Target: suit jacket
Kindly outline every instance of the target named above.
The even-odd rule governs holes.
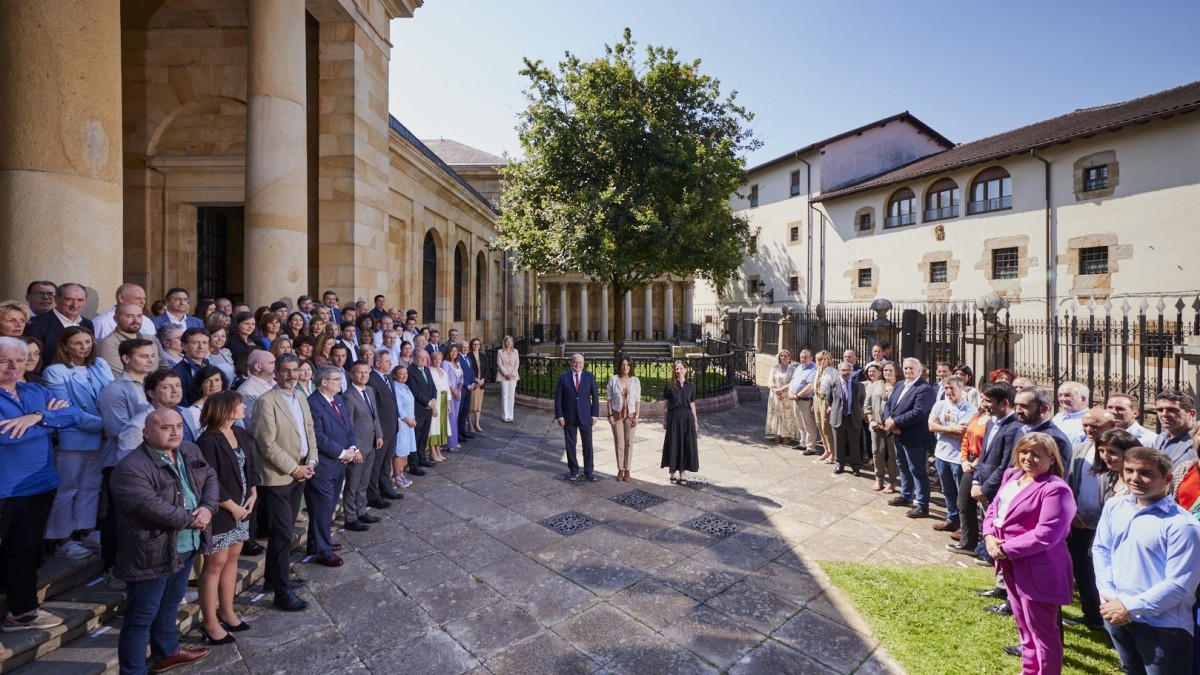
[[[437,392],[432,376],[427,366],[425,374],[414,364],[408,367],[409,377],[407,384],[413,394],[417,409],[428,408],[430,401],[436,400]]]
[[[275,383],[255,377],[248,377],[237,390],[242,396],[245,407],[245,424],[252,435],[255,431],[254,420],[254,413],[258,400],[275,388]]]
[[[459,355],[458,364],[462,370],[463,375],[461,384],[463,389],[463,393],[464,397],[468,395],[468,387],[476,383],[478,376],[473,360],[464,355]]]
[[[351,365],[359,360],[360,356],[359,346],[356,341],[353,343],[342,338],[338,338],[337,343],[346,347],[349,351],[349,357],[346,364],[347,371]]]
[[[1015,414],[1011,414],[1002,421],[999,429],[989,443],[987,439],[991,436],[992,429],[998,423],[994,419],[988,422],[985,432],[984,440],[985,444],[974,472],[973,483],[980,485],[985,496],[990,500],[994,499],[1006,469],[1011,465],[1013,450],[1021,434],[1021,425]]]
[[[908,387],[912,390],[900,398],[906,387],[903,382],[897,383],[884,407],[883,421],[891,417],[900,433],[896,441],[907,446],[922,447],[933,447],[936,442],[936,436],[928,429],[928,418],[935,402],[936,390],[923,378],[918,378]]]
[[[1071,604],[1074,587],[1071,558],[1066,545],[1066,538],[1076,511],[1075,499],[1068,485],[1057,476],[1047,473],[1035,479],[1015,496],[1009,506],[1002,526],[997,528],[994,523],[998,502],[993,500],[984,519],[983,533],[1003,540],[1003,550],[1010,560],[998,562],[1005,572],[1004,577],[1009,589],[1034,600],[1061,605]],[[1023,470],[1011,468],[1004,472],[1003,483],[1021,479]]]
[[[1073,452],[1072,443],[1062,431],[1053,423],[1051,418],[1047,418],[1043,422],[1028,428],[1022,427],[1021,432],[1017,435],[1017,440],[1029,433],[1043,433],[1050,436],[1055,442],[1058,448],[1063,461],[1064,468],[1072,466],[1073,456]]]
[[[399,430],[399,421],[398,402],[391,384],[391,377],[382,375],[372,368],[368,383],[368,387],[374,390],[376,396],[378,416],[386,447],[388,438],[394,439]]]
[[[53,309],[44,314],[33,317],[26,326],[24,335],[35,337],[42,341],[45,354],[44,359],[48,356],[53,356],[57,346],[58,336],[65,328]],[[80,327],[85,328],[94,335],[94,326],[90,319],[80,317]]]
[[[257,462],[262,486],[283,486],[291,484],[294,480],[290,474],[299,466],[302,458],[301,433],[305,434],[308,441],[308,454],[305,460],[309,465],[318,463],[317,441],[311,412],[302,395],[297,392],[300,397],[300,407],[304,422],[303,430],[297,428],[284,393],[279,388],[272,388],[259,398],[254,410],[252,433],[257,444]]]
[[[851,388],[851,410],[845,410],[845,400],[843,394],[843,381],[840,376],[827,389],[825,396],[826,403],[829,407],[829,420],[831,425],[836,428],[841,428],[842,424],[847,424],[854,429],[861,429],[863,422],[863,412],[866,396],[864,384],[852,378],[849,383]]]
[[[218,502],[232,500],[243,506],[241,477],[243,469],[239,467],[234,449],[220,431],[206,431],[199,436],[196,443],[208,464],[213,467],[218,489]],[[234,426],[232,431],[245,457],[246,494],[261,481],[255,462],[256,444],[252,436],[244,429]],[[224,533],[234,529],[236,522],[230,512],[219,508],[212,518],[211,526],[214,533]]]
[[[591,418],[599,418],[599,400],[597,384],[592,373],[585,369],[580,375],[580,384],[577,391],[574,384],[574,371],[568,370],[560,375],[555,390],[555,418],[564,420],[566,424],[577,426],[583,424],[590,426]]]
[[[341,397],[347,410],[357,447],[365,453],[375,448],[375,439],[383,437],[379,414],[380,407],[375,390],[368,386],[360,393],[352,383]],[[363,396],[364,392],[370,400],[370,407],[367,406]]]
[[[357,445],[349,411],[341,394],[334,397],[331,404],[319,390],[308,397],[308,401],[312,414],[318,450],[323,460],[337,463],[344,450]],[[341,412],[340,416],[333,411],[335,407]]]

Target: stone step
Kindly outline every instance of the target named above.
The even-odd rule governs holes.
[[[38,601],[43,602],[71,588],[91,581],[98,577],[102,567],[101,560],[97,554],[83,560],[65,560],[48,554],[38,571]],[[9,610],[6,596],[0,592],[0,617],[6,616]]]

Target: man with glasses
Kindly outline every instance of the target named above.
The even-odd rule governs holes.
[[[25,334],[40,339],[48,352],[52,354],[57,345],[59,335],[67,326],[77,326],[94,333],[94,327],[91,321],[81,315],[87,300],[86,288],[77,283],[65,283],[58,288],[54,301],[54,305],[49,311],[32,318],[26,327]]]
[[[185,288],[171,288],[165,296],[166,306],[165,312],[154,318],[154,324],[160,328],[166,325],[173,325],[185,330],[191,328],[204,328],[203,322],[198,318],[190,314],[190,294]]]
[[[1195,404],[1192,397],[1174,390],[1164,390],[1157,395],[1155,401],[1155,410],[1164,430],[1156,438],[1152,447],[1163,450],[1171,460],[1175,467],[1186,461],[1196,459],[1197,455],[1194,449],[1190,433],[1196,418]]]
[[[34,316],[38,316],[48,313],[54,308],[57,291],[57,285],[49,281],[42,280],[33,282],[28,285],[25,297],[26,302]]]

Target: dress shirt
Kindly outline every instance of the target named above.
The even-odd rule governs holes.
[[[1197,459],[1189,431],[1185,431],[1177,436],[1171,437],[1169,431],[1164,431],[1157,436],[1151,447],[1161,450],[1169,456],[1175,467],[1188,460]]]
[[[816,363],[811,362],[806,366],[796,366],[789,389],[790,395],[794,396],[798,394],[809,385],[814,383],[817,371]],[[813,394],[811,391],[804,399],[811,398]]]
[[[1093,443],[1090,439],[1075,446],[1073,453],[1074,458],[1071,464],[1067,480],[1076,498],[1077,508],[1077,516],[1088,529],[1094,529],[1099,521],[1104,505],[1104,488],[1099,475],[1093,473],[1093,469],[1099,460]]]
[[[290,393],[280,387],[279,391],[287,405],[297,429],[300,441],[301,453],[300,464],[311,463],[311,453],[308,440],[308,435],[305,431],[304,417],[301,405],[307,405],[307,401],[301,401],[299,394],[295,389]]]
[[[64,328],[74,326],[82,326],[82,316],[77,316],[76,319],[72,320],[68,318],[57,310],[57,308],[52,308],[52,312],[59,320]],[[52,349],[54,348],[48,345],[47,348]]]
[[[902,401],[912,388],[916,381],[916,380],[910,381],[904,380],[896,385],[902,388],[896,400],[897,404]]]
[[[1004,421],[1015,414],[1014,412],[1010,412],[1009,414],[1002,418],[997,419],[993,417],[993,424],[985,439],[983,447],[984,451],[989,447],[996,434],[1000,429]],[[1001,470],[1005,469],[1001,466]]]
[[[1200,579],[1200,565],[1195,564],[1200,551],[1200,523],[1169,495],[1149,506],[1140,509],[1133,494],[1110,499],[1104,508],[1092,549],[1098,589],[1102,596],[1119,598],[1135,621],[1162,628],[1182,628],[1192,634],[1194,623],[1191,611]]]
[[[98,342],[103,340],[107,336],[116,330],[115,316],[116,304],[113,307],[92,319],[95,340]],[[152,319],[144,315],[142,317],[142,324],[139,332],[152,336],[156,335],[156,331]]]
[[[1141,425],[1135,421],[1125,431],[1136,437],[1144,447],[1152,447],[1157,438],[1157,434]]]
[[[331,408],[335,410],[335,414],[344,422],[349,423],[348,416],[349,412],[343,408],[337,408],[334,402],[334,398],[330,397],[323,392],[320,392],[321,396]],[[338,457],[339,461],[344,461],[348,456],[352,456],[353,452],[349,447],[342,450]],[[344,383],[346,378],[342,378]]]
[[[1052,418],[1052,422],[1068,439],[1072,445],[1078,444],[1084,442],[1087,437],[1083,430],[1081,417],[1085,411],[1081,410],[1076,412],[1070,413],[1061,411]]]

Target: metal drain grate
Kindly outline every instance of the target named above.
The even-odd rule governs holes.
[[[684,523],[683,526],[720,538],[725,538],[737,532],[740,526],[737,523],[713,514],[705,514]]]
[[[601,523],[585,515],[575,511],[570,511],[539,521],[542,525],[553,531],[566,536],[571,536]]]
[[[639,490],[634,490],[610,498],[615,502],[639,511],[664,503],[665,499],[654,494]]]

